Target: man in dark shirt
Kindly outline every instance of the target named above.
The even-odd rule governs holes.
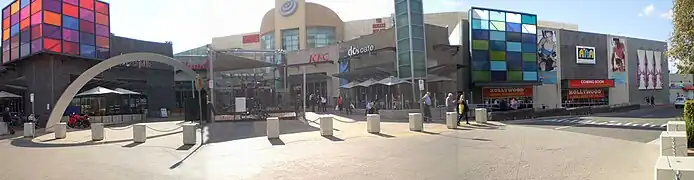
[[[10,114],[10,110],[9,107],[6,107],[4,111],[2,113],[2,118],[5,123],[6,121],[7,128],[10,133],[11,134],[15,134],[14,129],[12,126],[15,124],[12,122],[12,118]]]

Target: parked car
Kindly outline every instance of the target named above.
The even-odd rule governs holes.
[[[673,102],[675,108],[684,108],[685,104],[685,102],[689,99],[682,97],[678,97],[674,102],[674,104]]]

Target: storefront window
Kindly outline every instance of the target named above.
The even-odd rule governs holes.
[[[282,49],[286,51],[296,51],[300,49],[299,36],[299,30],[297,29],[289,29],[287,30],[282,30]]]
[[[275,39],[274,32],[269,32],[267,33],[262,35],[261,38],[261,49],[264,50],[271,50],[275,49]]]
[[[573,107],[590,106],[605,105],[609,104],[609,88],[615,86],[614,80],[608,79],[606,80],[567,80],[564,84],[562,90],[562,105],[565,107]]]
[[[501,88],[482,88],[483,92],[482,105],[478,105],[478,107],[485,107],[493,110],[494,111],[503,111],[507,110],[518,109],[533,108],[533,87],[503,87]]]
[[[334,27],[311,27],[307,29],[307,42],[308,48],[314,48],[327,46],[335,43],[336,39],[335,36],[335,32],[336,32]]]

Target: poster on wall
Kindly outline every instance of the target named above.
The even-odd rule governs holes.
[[[626,55],[626,51],[625,40],[621,38],[615,38],[610,39],[610,47],[609,52],[610,56],[609,65],[611,73],[611,77],[610,78],[615,80],[616,84],[626,84],[627,80],[626,77],[626,64],[628,61]]]
[[[577,55],[576,59],[577,59],[576,63],[579,64],[596,64],[595,53],[595,49],[594,47],[580,46],[576,46],[576,55]]]
[[[661,63],[662,57],[662,52],[658,51],[644,50],[637,50],[637,85],[638,89],[662,89],[662,67]]]
[[[558,62],[559,62],[558,57],[556,50],[557,44],[555,32],[550,30],[540,30],[540,34],[538,36],[538,47],[537,45],[538,58],[537,62],[538,64],[540,77],[543,84],[556,84],[557,80]]]

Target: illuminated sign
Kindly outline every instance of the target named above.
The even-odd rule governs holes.
[[[375,45],[371,44],[372,45],[369,45],[362,47],[359,48],[354,46],[350,46],[347,52],[347,56],[350,57],[362,54],[371,52],[375,50]]]
[[[569,89],[567,95],[569,99],[600,99],[605,98],[605,94],[603,90],[604,89]]]
[[[576,46],[577,61],[575,62],[578,64],[596,64],[595,53],[595,48],[593,47],[580,46]]]
[[[292,15],[297,11],[298,7],[298,2],[295,1],[297,0],[288,0],[284,3],[283,3],[281,7],[279,12],[281,16],[287,17]]]
[[[520,87],[518,88],[483,88],[483,97],[532,97],[533,95],[533,89],[530,87]]]
[[[569,80],[568,82],[569,88],[604,88],[612,87],[616,86],[614,80],[610,79],[605,79],[607,80]]]

